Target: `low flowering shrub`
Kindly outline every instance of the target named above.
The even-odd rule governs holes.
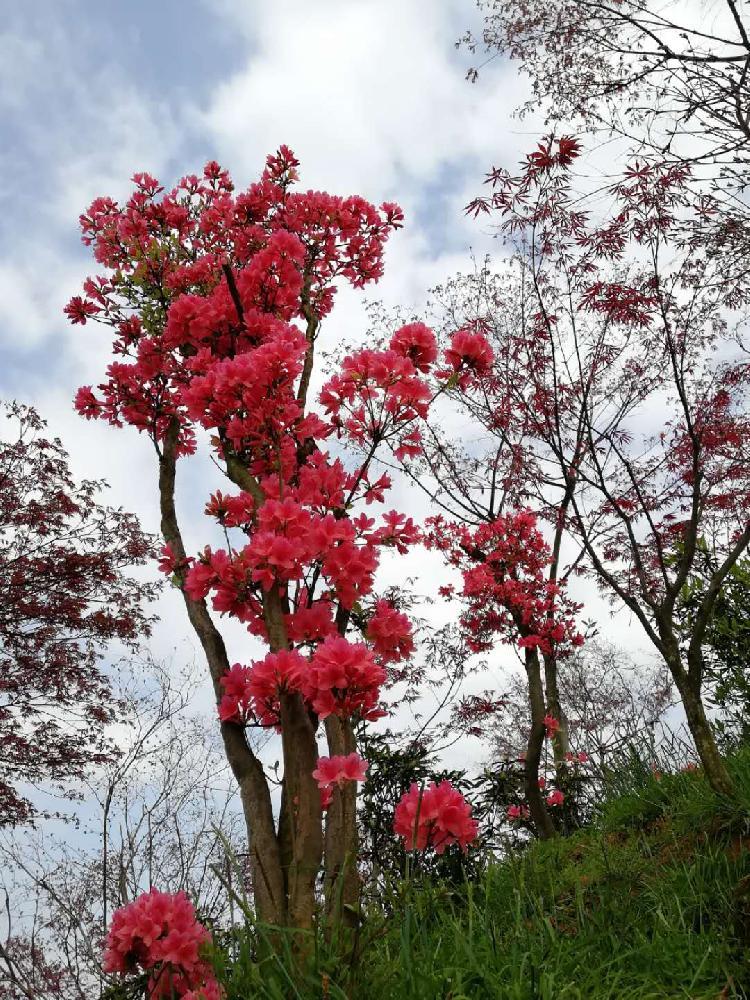
[[[126,974],[141,971],[149,973],[147,992],[149,999],[164,998],[186,1000],[220,1000],[223,994],[210,966],[204,958],[205,946],[212,942],[211,934],[196,918],[193,905],[183,891],[171,894],[152,889],[114,913],[106,941],[103,971]]]
[[[442,854],[448,846],[457,842],[464,852],[477,835],[478,825],[471,815],[471,807],[460,792],[446,779],[437,784],[433,783],[421,790],[415,782],[411,786],[409,792],[405,793],[397,805],[394,816],[394,833],[404,838],[404,845],[407,850],[425,850],[428,846],[433,848],[437,854]]]

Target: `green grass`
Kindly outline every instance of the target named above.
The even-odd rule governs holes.
[[[696,1000],[750,997],[750,750],[729,761],[740,793],[734,805],[718,802],[699,773],[662,776],[619,774],[618,793],[603,806],[598,823],[568,838],[538,844],[490,868],[480,880],[460,886],[402,883],[390,901],[391,913],[368,912],[359,935],[357,952],[348,962],[336,962],[319,941],[308,972],[294,977],[288,948],[259,962],[251,960],[248,940],[241,943],[236,961],[225,968],[229,1000],[244,998],[341,998],[371,1000],[546,1000],[685,998]]]

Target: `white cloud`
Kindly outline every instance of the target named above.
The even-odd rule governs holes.
[[[223,157],[249,176],[256,172],[264,154],[284,141],[293,147],[302,161],[304,182],[314,187],[357,191],[374,200],[411,193],[415,196],[435,179],[443,164],[472,162],[483,166],[509,145],[503,126],[521,94],[515,71],[498,63],[478,87],[466,84],[452,48],[457,26],[451,2],[426,5],[418,0],[322,0],[314,5],[297,0],[277,4],[226,2],[221,7],[251,41],[245,66],[217,88],[198,117],[212,134]]]

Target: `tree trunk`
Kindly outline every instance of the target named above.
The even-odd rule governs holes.
[[[300,693],[282,693],[279,700],[284,768],[283,802],[285,808],[277,840],[279,858],[284,855],[283,872],[289,926],[309,931],[312,927],[316,908],[315,888],[322,857],[322,821],[319,790],[313,775],[318,757],[314,722]],[[283,597],[279,590],[273,586],[264,596],[263,608],[269,644],[272,652],[278,652],[289,648],[284,619]]]
[[[525,649],[525,665],[528,681],[531,722],[524,769],[525,794],[537,835],[541,839],[549,839],[555,836],[556,831],[545,805],[543,794],[539,786],[539,768],[545,736],[544,716],[545,712],[545,701],[539,659],[536,649]]]
[[[707,781],[716,794],[730,798],[734,797],[735,789],[724,760],[717,748],[712,727],[706,715],[700,694],[691,683],[681,665],[675,670],[673,664],[669,664],[685,710],[688,726],[694,741]]]
[[[556,775],[558,785],[564,784],[567,771],[565,756],[569,751],[570,747],[569,743],[568,722],[562,707],[557,678],[557,662],[554,653],[543,655],[544,667],[546,704],[548,712],[559,722],[559,729],[553,734],[552,741]]]
[[[358,844],[356,818],[357,782],[345,782],[342,788],[335,788],[332,801],[326,816],[325,831],[324,884],[328,924],[344,923],[354,927],[357,923],[356,912],[360,896],[360,886],[356,863]],[[347,755],[356,751],[355,737],[349,720],[342,720],[335,716],[329,716],[324,720],[330,755]]]
[[[281,724],[283,733],[284,791],[291,821],[290,825],[291,855],[286,873],[287,900],[289,924],[295,928],[307,930],[312,929],[316,906],[315,888],[322,857],[322,827],[319,789],[312,775],[317,763],[318,753],[313,724],[302,697],[295,693],[281,695]]]
[[[220,728],[226,756],[239,786],[248,839],[252,887],[256,910],[260,919],[271,924],[286,925],[288,918],[284,880],[269,788],[262,765],[248,745],[242,727],[231,723],[222,723]],[[175,491],[177,446],[179,423],[173,420],[165,436],[159,463],[159,490],[162,537],[170,546],[178,562],[184,562],[186,554],[177,518],[174,495]],[[185,570],[177,571],[177,583],[181,590],[189,620],[204,652],[217,704],[222,694],[220,679],[230,669],[224,642],[209,613],[205,601],[191,599],[184,589]]]

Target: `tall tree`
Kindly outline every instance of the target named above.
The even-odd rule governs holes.
[[[75,297],[66,310],[74,323],[93,317],[115,328],[114,360],[100,389],[81,388],[76,401],[81,414],[133,425],[149,437],[155,449],[165,551],[163,565],[182,592],[188,619],[203,649],[216,696],[225,751],[239,785],[249,838],[255,904],[261,920],[309,929],[318,910],[317,889],[321,867],[329,917],[336,919],[357,904],[355,778],[362,770],[351,766],[358,728],[382,713],[379,702],[387,665],[407,657],[412,647],[410,622],[391,602],[372,597],[381,548],[405,552],[417,535],[409,518],[390,510],[377,522],[361,508],[384,503],[390,478],[372,475],[375,455],[384,444],[408,448],[408,427],[427,410],[430,394],[404,343],[383,351],[363,350],[348,358],[320,393],[321,414],[309,409],[316,345],[340,280],[359,288],[381,276],[385,241],[403,218],[397,206],[295,189],[298,162],[284,146],[268,159],[260,180],[236,195],[229,175],[214,162],[167,193],[149,175],[135,175],[136,190],[124,206],[99,198],[81,219],[84,236],[108,274],[86,282],[84,297]],[[236,491],[213,495],[206,510],[226,531],[228,548],[187,557],[175,496],[178,462],[206,440],[195,428],[209,431],[211,454]],[[251,665],[230,664],[223,636],[205,601],[210,594],[214,611],[237,618],[267,645],[268,655]],[[283,765],[280,812],[274,816],[271,779],[246,737],[247,726],[281,730]],[[364,456],[350,469],[322,445],[335,437],[364,445]],[[318,735],[324,733],[331,758],[319,768]],[[324,780],[345,757],[336,781]]]
[[[572,167],[581,149],[575,140],[566,137],[541,143],[516,177],[497,169],[489,177],[493,193],[472,203],[473,211],[497,213],[502,231],[515,242],[523,323],[513,341],[513,351],[526,360],[527,375],[510,401],[503,396],[499,404],[524,409],[534,421],[533,459],[547,482],[565,483],[571,495],[567,524],[602,584],[634,614],[670,669],[707,776],[715,790],[729,795],[732,783],[717,749],[702,697],[704,677],[703,642],[725,580],[750,543],[747,385],[750,367],[735,337],[747,302],[746,289],[712,252],[711,235],[700,228],[705,203],[685,167],[638,160],[607,190],[613,207],[604,220],[592,221],[573,200]],[[702,536],[709,528],[719,539],[715,565],[687,640],[680,630],[678,598],[695,565]]]
[[[157,586],[128,576],[128,568],[146,563],[154,555],[153,539],[143,533],[133,515],[100,504],[103,481],[74,481],[61,440],[47,436],[45,423],[33,408],[14,403],[3,405],[9,435],[0,444],[0,773],[0,826],[31,820],[36,810],[29,796],[31,787],[45,785],[64,791],[91,766],[108,760],[110,750],[105,739],[106,724],[115,717],[109,682],[100,669],[100,658],[112,641],[134,648],[151,629],[146,604],[156,596]]]

